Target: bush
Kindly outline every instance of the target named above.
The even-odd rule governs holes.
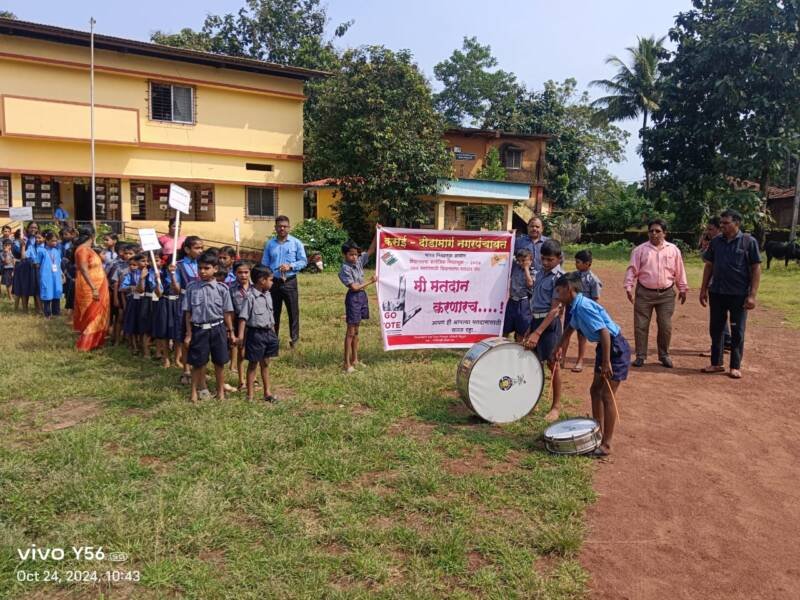
[[[341,247],[348,237],[346,232],[329,219],[307,219],[292,229],[292,234],[304,243],[307,255],[315,251],[321,253],[326,270],[339,268],[341,261]]]

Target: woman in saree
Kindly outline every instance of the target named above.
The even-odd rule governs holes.
[[[74,263],[76,267],[75,294],[73,320],[73,327],[80,335],[76,343],[77,351],[90,351],[103,345],[108,331],[110,314],[110,297],[107,279],[101,259],[93,249],[94,231],[90,228],[81,228],[74,244]]]

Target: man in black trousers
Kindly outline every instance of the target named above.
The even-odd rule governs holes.
[[[711,239],[703,257],[705,264],[699,302],[704,306],[710,303],[710,332],[712,340],[711,364],[701,370],[706,373],[724,372],[723,340],[725,324],[729,316],[732,340],[729,377],[736,379],[742,378],[741,368],[747,312],[755,308],[761,273],[761,260],[756,239],[740,231],[742,216],[736,210],[728,209],[720,215],[721,235]]]
[[[261,263],[271,269],[274,274],[274,281],[270,292],[274,308],[275,333],[278,335],[283,304],[286,304],[289,319],[290,337],[290,347],[294,348],[299,340],[299,301],[297,281],[297,275],[307,264],[307,258],[302,242],[289,234],[290,228],[290,222],[287,216],[281,215],[276,218],[275,226],[276,236],[269,240],[265,245]]]

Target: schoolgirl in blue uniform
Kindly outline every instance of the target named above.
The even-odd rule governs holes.
[[[197,259],[203,252],[203,240],[197,236],[188,236],[184,241],[178,256],[180,260],[176,264],[175,278],[180,289],[182,298],[189,284],[200,280]],[[188,345],[181,343],[176,354],[176,362],[183,366],[183,373],[180,379],[181,383],[189,385],[191,381],[191,367],[186,360],[188,352]],[[186,335],[185,323],[182,317],[181,322],[181,338],[185,339]]]
[[[15,297],[15,310],[18,309],[21,300],[24,313],[28,312],[29,298],[34,296],[37,313],[40,309],[38,273],[35,268],[35,261],[36,251],[38,247],[36,237],[39,231],[38,224],[30,221],[25,231],[15,243],[13,250],[18,261],[15,266],[13,278],[12,291]]]
[[[61,240],[59,244],[62,256],[62,262],[61,267],[64,274],[64,298],[65,302],[64,309],[70,313],[74,308],[75,280],[77,273],[77,268],[71,259],[73,248],[73,242],[76,232],[74,228],[70,227],[65,227],[60,230],[60,236]]]
[[[151,340],[154,314],[161,294],[160,282],[156,268],[151,264],[149,255],[144,254],[140,263],[140,277],[135,291],[141,295],[139,302],[136,330],[141,339],[144,358],[150,358],[150,344]]]
[[[63,290],[62,283],[62,256],[58,238],[54,232],[49,231],[44,234],[45,245],[36,248],[36,262],[39,266],[39,291],[44,317],[48,319],[60,315],[60,307]]]
[[[111,290],[111,298],[112,304],[111,309],[113,326],[112,327],[114,344],[117,345],[120,343],[122,334],[122,326],[126,297],[127,295],[120,290],[122,281],[129,271],[129,263],[135,252],[132,244],[123,244],[120,248],[119,253],[119,257],[113,266],[108,277]]]
[[[178,350],[183,340],[182,328],[183,314],[181,309],[180,294],[181,290],[175,275],[178,266],[170,264],[161,269],[161,296],[154,309],[151,335],[156,341],[162,360],[162,365],[165,369],[170,367],[170,341],[176,352],[176,364]]]
[[[120,291],[125,294],[125,305],[123,313],[122,330],[124,334],[129,338],[133,354],[137,354],[140,343],[140,333],[138,321],[142,295],[137,289],[141,279],[141,269],[144,259],[144,255],[138,254],[132,257],[129,262],[129,270],[120,283]]]

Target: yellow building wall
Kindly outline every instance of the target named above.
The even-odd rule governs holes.
[[[338,219],[333,207],[338,198],[336,188],[321,188],[316,190],[317,196],[317,218],[320,219],[326,218],[338,223]]]
[[[246,218],[245,213],[245,190],[244,186],[222,185],[215,185],[215,222],[181,221],[181,235],[197,235],[206,240],[212,240],[231,245],[233,240],[233,222],[236,218],[240,221],[241,247],[261,248],[274,233],[275,218]],[[303,221],[302,204],[302,190],[278,190],[277,214],[289,216],[291,224],[295,225]],[[129,228],[137,229],[144,228],[154,228],[160,232],[167,232],[165,221],[131,220],[129,215],[126,221]],[[123,207],[127,206],[130,212],[130,181],[123,181]]]

